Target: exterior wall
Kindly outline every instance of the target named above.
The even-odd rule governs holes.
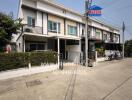
[[[42,1],[44,2],[40,1],[38,1],[37,4],[37,8],[44,11],[48,13],[51,13],[65,18],[74,20],[80,22],[82,22],[82,18],[81,15],[77,14],[79,15],[75,14],[74,14],[70,12],[66,11],[67,10],[61,7],[59,8],[60,7],[55,7],[55,4],[50,3],[50,4],[46,2]],[[54,6],[53,7],[53,5],[54,5]]]
[[[23,36],[21,36],[17,41],[16,45],[18,53],[19,52],[23,52]]]
[[[17,15],[18,18],[22,18],[23,17],[22,10],[21,6],[23,1],[21,0],[19,0],[19,5]]]
[[[35,9],[41,10],[36,12],[34,11],[26,10],[26,12],[23,8],[23,16],[26,23],[27,21],[27,16],[33,16],[31,17],[36,18],[36,26],[42,27],[43,27],[43,34],[47,35],[47,20],[46,13],[49,13],[48,19],[55,21],[57,21],[61,23],[61,33],[58,35],[63,36],[65,35],[64,29],[67,29],[66,30],[66,35],[67,35],[71,37],[75,37],[76,36],[68,35],[67,32],[68,34],[67,30],[68,32],[67,27],[67,25],[70,25],[77,26],[77,36],[81,36],[83,28],[82,25],[82,23],[85,23],[82,16],[78,14],[68,11],[62,7],[61,6],[59,7],[55,4],[50,3],[45,1],[39,1],[35,2],[37,1],[27,0],[23,0],[23,4],[30,7],[37,8]],[[96,27],[98,29],[114,33],[118,34],[120,32],[116,29],[112,28],[100,23],[94,20],[92,18],[89,24],[93,27]],[[56,33],[54,33],[48,32],[49,34],[49,36],[56,36]],[[93,31],[92,29],[91,31],[91,35],[92,37],[96,37],[94,32]],[[42,26],[42,11],[45,12],[43,18],[43,23],[44,25]],[[64,28],[64,19],[66,19],[66,25],[65,25],[66,27]],[[100,38],[101,39],[102,39],[101,35]]]
[[[102,23],[96,22],[98,21],[91,20],[91,21],[90,25],[99,29],[110,32],[114,33],[119,34],[119,31],[116,29],[110,27],[112,26],[107,26]]]
[[[48,18],[47,20],[47,14],[39,11],[37,11],[36,25],[37,27],[41,27],[42,29],[42,34],[47,35],[48,31],[47,33],[47,27],[48,29],[47,25],[48,27],[47,22]]]
[[[37,5],[36,1],[32,0],[22,0],[22,4],[27,5],[31,7],[36,7]]]
[[[27,18],[28,16],[33,17],[31,18],[37,19],[38,15],[37,17],[37,12],[36,11],[24,8],[22,9],[23,15],[23,23],[26,24],[27,24]],[[37,20],[35,20],[35,23],[38,23]]]
[[[67,19],[66,22],[66,35],[73,37],[76,37],[77,36],[78,38],[79,34],[79,28],[78,30],[79,26],[77,23],[77,22],[70,20]],[[77,35],[76,36],[68,34],[68,25],[72,26],[77,27]]]
[[[46,16],[49,16],[45,13],[43,13],[43,34],[46,35],[48,34],[48,29],[47,31],[48,25],[47,26],[48,21],[47,23],[48,17]]]
[[[43,19],[42,21],[42,12],[38,11],[37,10],[36,22],[36,26],[42,27],[43,26],[42,23]]]
[[[66,45],[66,50],[68,53],[68,60],[72,61],[76,63],[79,62],[80,58],[80,55],[81,51],[80,50],[80,46],[78,45]]]

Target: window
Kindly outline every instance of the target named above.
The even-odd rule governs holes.
[[[100,39],[100,32],[96,32],[96,38]]]
[[[48,21],[48,31],[58,33],[56,32],[60,33],[60,23],[55,22],[51,21]],[[58,30],[57,28],[58,26]]]
[[[107,38],[107,34],[103,34],[103,40],[105,40],[106,42]]]
[[[115,35],[115,42],[117,43],[119,40],[119,36]]]
[[[45,43],[31,43],[30,46],[30,50],[28,51],[41,50],[45,50]]]
[[[68,25],[68,34],[71,35],[75,35],[76,37],[77,33],[77,27]]]
[[[27,18],[27,22],[28,26],[36,27],[35,26],[35,19],[29,16]]]

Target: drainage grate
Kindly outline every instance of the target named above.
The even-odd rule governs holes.
[[[41,85],[43,83],[39,80],[34,80],[32,81],[26,82],[26,86],[28,87],[32,87],[37,85]]]

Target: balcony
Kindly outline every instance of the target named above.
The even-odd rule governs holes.
[[[43,34],[43,32],[42,27],[37,26],[33,27],[35,26],[31,26],[25,25],[23,28],[23,32],[31,33],[38,34]]]

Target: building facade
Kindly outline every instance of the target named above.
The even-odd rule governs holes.
[[[66,8],[61,5],[50,2],[46,0],[20,0],[19,8],[18,17],[19,18],[23,19],[22,24],[23,24],[22,31],[17,37],[16,41],[17,49],[18,52],[29,52],[39,50],[52,50],[63,54],[63,58],[68,60],[71,61],[75,61],[79,62],[82,55],[84,59],[85,53],[85,20],[84,16],[76,12]],[[89,33],[88,38],[89,36],[89,52],[95,51],[97,47],[100,48],[104,45],[106,51],[113,50],[118,50],[117,46],[116,45],[120,44],[120,38],[119,29],[103,23],[94,19],[90,18],[88,22],[89,27],[88,31]],[[108,48],[112,46],[115,48]]]

